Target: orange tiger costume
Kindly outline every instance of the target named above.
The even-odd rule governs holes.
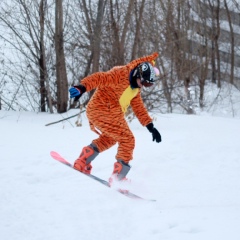
[[[75,168],[86,173],[91,173],[91,161],[100,153],[118,143],[118,149],[116,157],[117,161],[114,166],[114,173],[118,173],[125,168],[124,172],[128,172],[130,168],[128,164],[133,157],[133,152],[135,145],[135,139],[125,119],[124,114],[130,104],[133,111],[143,126],[148,126],[152,121],[143,103],[140,92],[140,88],[131,88],[129,77],[131,71],[144,62],[151,62],[155,60],[159,54],[154,53],[148,56],[137,59],[124,66],[115,67],[106,72],[98,72],[84,78],[81,82],[79,86],[73,86],[79,89],[80,95],[86,91],[96,90],[88,104],[86,112],[90,125],[91,129],[99,135],[98,139],[93,140],[90,146],[84,147],[80,156],[75,163]]]

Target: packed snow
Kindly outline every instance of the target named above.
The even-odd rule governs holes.
[[[76,127],[75,122],[77,117],[49,126],[44,125],[75,114],[80,110],[72,110],[65,114],[58,114],[0,111],[0,150],[1,156],[0,179],[0,240],[7,240],[113,240],[164,240],[240,240],[240,118],[203,115],[162,114],[156,115],[155,127],[160,131],[163,141],[158,144],[152,141],[151,135],[136,119],[129,124],[136,138],[136,147],[134,153],[134,159],[131,163],[132,168],[128,175],[131,180],[130,190],[135,193],[145,198],[157,200],[152,202],[130,199],[61,164],[50,157],[50,151],[57,151],[72,163],[77,158],[83,146],[88,145],[97,135],[89,130],[86,115],[82,116],[82,127]],[[113,167],[117,146],[100,154],[93,162],[93,174],[106,180],[110,177]]]

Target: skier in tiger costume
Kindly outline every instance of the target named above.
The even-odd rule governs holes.
[[[154,61],[158,56],[158,52],[151,55],[137,59],[124,66],[117,66],[106,72],[98,72],[86,77],[80,81],[80,85],[69,88],[70,96],[75,102],[81,97],[84,92],[88,92],[95,89],[95,92],[88,104],[86,112],[92,130],[100,135],[99,137],[91,142],[88,146],[83,147],[81,154],[74,163],[74,168],[87,174],[91,173],[92,167],[91,162],[96,158],[98,154],[108,149],[118,142],[118,149],[114,166],[113,172],[109,180],[110,183],[115,180],[120,181],[125,180],[130,168],[129,162],[133,159],[133,152],[135,145],[135,139],[125,119],[125,113],[130,104],[136,116],[142,125],[147,127],[153,138],[157,143],[161,142],[161,136],[157,129],[155,128],[142,100],[140,93],[142,86],[149,87],[153,85],[155,80],[155,71],[153,65]]]

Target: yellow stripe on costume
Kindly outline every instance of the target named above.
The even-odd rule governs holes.
[[[119,100],[119,102],[121,106],[122,110],[125,113],[126,112],[128,107],[129,107],[131,100],[138,94],[139,90],[139,88],[136,88],[132,89],[130,85],[129,87],[125,89],[125,90],[121,96]]]

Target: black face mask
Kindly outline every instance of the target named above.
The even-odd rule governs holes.
[[[142,78],[138,67],[136,68],[135,69],[131,71],[130,76],[130,84],[132,88],[140,88],[137,83],[137,80],[138,78],[141,79],[141,84],[145,87],[149,87],[153,86],[153,83],[146,81]]]

